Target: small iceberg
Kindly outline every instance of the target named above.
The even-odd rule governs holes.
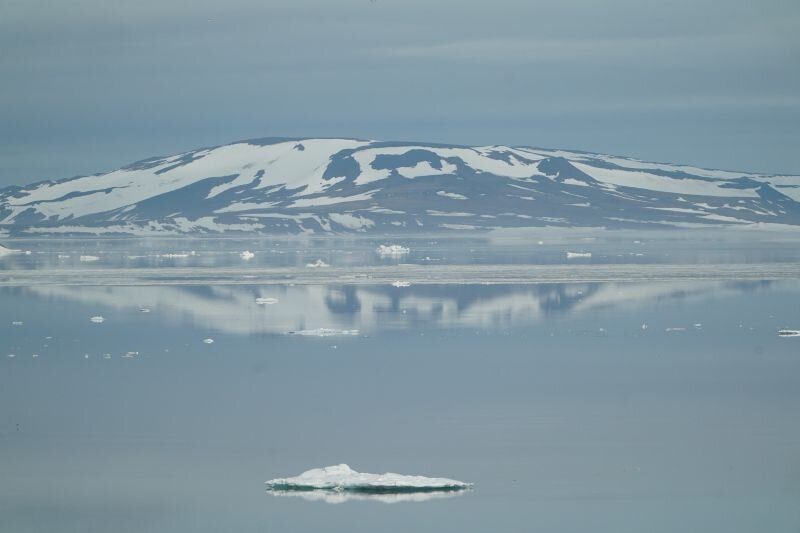
[[[565,256],[569,259],[576,258],[588,258],[592,257],[592,253],[590,252],[573,252],[567,251]]]
[[[151,309],[146,307],[141,307],[140,309],[139,307],[139,312],[142,313],[150,313],[151,311]]]
[[[320,259],[317,259],[314,263],[310,263],[306,264],[306,267],[311,268],[326,268],[331,266]]]
[[[278,299],[269,297],[265,298],[263,297],[259,297],[255,299],[255,303],[258,305],[273,305],[278,303],[279,301]]]
[[[244,250],[246,251],[243,251],[239,254],[241,259],[245,260],[249,260],[255,257],[254,253],[248,250]]]
[[[778,335],[782,337],[800,337],[800,330],[799,330],[782,329],[778,331]]]
[[[100,258],[98,256],[88,255],[81,255],[78,259],[82,262],[91,262],[98,261]]]
[[[379,474],[361,473],[353,470],[346,464],[325,467],[309,470],[295,477],[285,478],[277,478],[266,482],[267,491],[281,492],[298,491],[329,491],[335,493],[348,492],[366,494],[392,494],[461,491],[472,488],[473,484],[446,478],[432,478],[421,476],[413,476],[390,473]]]
[[[400,288],[406,288],[411,286],[411,283],[406,281],[396,281],[391,284],[393,287]]]
[[[404,255],[410,253],[410,248],[395,244],[390,245],[381,245],[375,250],[379,255],[383,257],[388,257]]]
[[[359,335],[359,329],[347,330],[328,328],[315,328],[317,329],[301,330],[287,332],[292,335],[324,337],[337,336],[355,336]]]
[[[91,322],[96,323],[103,323],[105,320],[106,319],[102,316],[92,316],[90,319]]]
[[[214,339],[210,338],[206,338],[205,340],[204,338],[202,342],[206,344],[210,344],[214,343]]]

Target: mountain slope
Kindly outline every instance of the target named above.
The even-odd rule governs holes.
[[[625,228],[764,223],[800,225],[800,177],[740,173],[643,162],[639,160],[580,152],[504,146],[474,147],[336,139],[269,139],[247,141],[142,161],[109,173],[0,190],[0,228],[13,235],[59,233],[92,234],[302,233],[391,232],[442,231],[544,226]]]

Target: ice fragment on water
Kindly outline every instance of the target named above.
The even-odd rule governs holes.
[[[389,245],[380,245],[375,251],[381,256],[395,256],[404,255],[410,253],[410,248],[395,244]]]
[[[575,258],[588,258],[592,257],[592,253],[590,252],[572,252],[568,251],[567,253],[566,251],[566,256],[568,259]]]
[[[421,476],[413,476],[391,473],[377,474],[361,473],[353,470],[346,464],[331,466],[309,470],[295,477],[285,478],[277,478],[266,482],[267,490],[272,491],[299,491],[320,490],[340,492],[348,491],[365,494],[374,493],[385,494],[442,491],[458,491],[472,488],[472,484],[446,478],[433,478]]]

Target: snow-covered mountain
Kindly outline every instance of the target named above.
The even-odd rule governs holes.
[[[317,138],[291,139],[268,138],[240,142],[137,162],[109,173],[0,189],[0,229],[11,235],[50,234],[128,234],[139,235],[227,233],[405,233],[545,226],[627,228],[687,227],[762,223],[800,226],[800,176],[780,176],[712,170],[582,152],[507,146],[464,146]]]

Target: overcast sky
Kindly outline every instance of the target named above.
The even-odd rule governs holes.
[[[491,0],[257,0],[140,0],[136,2],[113,0],[0,0],[0,186],[106,171],[145,157],[262,136],[333,136],[471,144],[508,144],[580,149],[727,169],[800,174],[800,3],[796,0]]]

